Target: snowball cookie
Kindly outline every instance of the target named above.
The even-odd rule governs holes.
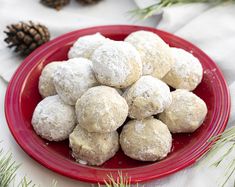
[[[159,36],[154,33],[147,31],[138,31],[130,34],[125,40],[125,41],[130,43],[139,51],[141,58],[143,66],[143,74],[146,75],[151,75],[155,77],[160,79],[166,75],[166,73],[168,73],[172,66],[174,61],[171,52],[170,48]]]
[[[171,48],[175,63],[174,64],[172,68],[163,79],[163,81],[167,83],[169,85],[177,89],[185,89],[190,91],[195,89],[200,82],[201,82],[203,74],[203,70],[199,60],[190,53],[182,49],[176,48]]]
[[[98,83],[94,75],[92,68],[92,63],[90,60],[83,58],[75,58],[67,61],[66,63],[62,63],[56,70],[53,77],[53,81],[57,92],[60,97],[66,104],[75,105],[75,104],[77,100],[85,91],[91,87],[98,85]]]
[[[101,165],[115,155],[119,148],[119,140],[118,133],[115,131],[108,133],[91,133],[80,127],[78,124],[72,133],[69,137],[70,146],[72,150],[72,155],[76,160],[76,161],[84,164],[93,165]]]
[[[40,95],[44,98],[48,96],[55,95],[57,94],[53,83],[53,74],[56,69],[61,63],[61,62],[54,61],[56,62],[52,62],[46,65],[42,71],[42,72],[39,78],[39,84],[38,86]]]
[[[152,118],[147,118],[141,121],[133,120],[129,121],[124,127],[120,135],[120,141],[121,147],[125,154],[130,157],[137,160],[146,161],[154,161],[162,159],[167,156],[171,149],[172,143],[172,138],[170,132],[165,124],[158,120],[151,117]]]
[[[159,119],[168,126],[169,130],[173,133],[185,133],[194,132],[203,122],[207,113],[207,107],[204,101],[197,96],[193,93],[186,90],[179,89],[170,93],[172,93],[172,102],[170,106],[164,110],[164,112],[159,115]]]
[[[167,107],[171,104],[172,98],[169,87],[165,83],[158,79],[148,75],[149,76],[143,76],[131,86],[131,87],[127,89],[123,95],[127,102],[129,107],[129,116],[130,118],[141,119],[160,113]]]
[[[53,95],[55,96],[50,96],[43,99],[36,107],[33,114],[32,121],[32,125],[37,134],[41,136],[41,137],[50,141],[60,141],[68,138],[70,133],[72,132],[75,126],[76,120],[75,112],[74,107],[71,106],[66,104],[60,99],[58,95]]]
[[[105,85],[112,86],[118,88],[124,88],[130,85],[140,78],[142,71],[142,65],[139,53],[132,45],[126,42],[120,41],[111,41],[96,49],[92,56],[93,67],[96,77],[100,83]]]
[[[76,113],[78,121],[81,127],[85,128],[89,132],[99,132],[101,133],[114,131],[123,124],[128,114],[128,106],[124,98],[113,88],[105,86],[99,86],[91,88],[82,95],[82,96],[77,102],[75,107],[76,109]]]
[[[71,58],[72,58],[82,57],[90,59],[92,54],[93,54],[94,50],[96,49],[107,41],[109,41],[109,39],[107,39],[99,33],[96,33],[96,34],[84,36],[80,37],[73,45],[70,49],[68,53],[68,57]]]

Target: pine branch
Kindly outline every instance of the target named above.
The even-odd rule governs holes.
[[[138,17],[140,19],[145,19],[151,16],[155,13],[160,11],[162,8],[171,6],[177,4],[181,4],[198,3],[208,3],[216,5],[217,4],[228,2],[235,2],[235,0],[160,0],[160,1],[148,7],[141,9],[136,9],[129,12],[130,13],[135,17]]]
[[[4,154],[3,150],[0,150],[0,186],[3,187],[8,187],[11,182],[12,182],[16,175],[16,172],[19,167],[20,166],[16,164],[15,161],[12,161],[12,154],[8,153]]]
[[[32,180],[28,181],[26,177],[24,177],[21,181],[19,185],[17,186],[20,187],[36,187],[36,185],[34,184],[32,184]]]
[[[210,166],[213,166],[218,167],[222,162],[223,161],[227,159],[231,152],[235,150],[235,126],[228,129],[221,134],[217,136],[211,138],[209,141],[215,141],[215,142],[212,147],[207,153],[204,157],[205,157],[204,162],[206,162],[213,158],[223,146],[224,147],[225,144],[229,146],[222,156],[221,156]],[[235,175],[235,158],[231,160],[226,169],[225,175],[224,173],[223,175],[223,179],[220,184],[221,187],[224,187],[231,178],[231,177]]]
[[[224,183],[223,181],[221,186],[224,187],[228,181],[235,173],[235,159],[233,159],[230,163],[230,165],[227,170],[226,173]]]
[[[122,172],[118,172],[118,177],[116,179],[111,175],[107,175],[108,177],[108,181],[105,180],[104,183],[105,181],[105,186],[108,187],[131,187],[131,177],[127,176],[128,175],[124,176],[123,176]],[[138,184],[136,184],[136,187],[138,187]],[[101,187],[100,184],[99,187]]]
[[[0,187],[9,187],[9,185],[13,185],[14,187],[14,180],[17,174],[17,170],[19,169],[20,165],[16,163],[13,159],[12,154],[8,152],[9,153],[4,153],[3,149],[1,149],[0,152]],[[40,187],[37,185],[33,184],[32,180],[28,180],[25,176],[16,187]],[[56,187],[57,184],[56,181],[53,181],[51,187]]]

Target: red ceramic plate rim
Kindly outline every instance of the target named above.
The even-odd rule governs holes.
[[[212,143],[207,141],[212,137],[219,134],[224,131],[230,114],[230,104],[231,106],[229,91],[225,80],[220,70],[214,62],[201,50],[190,43],[172,34],[149,27],[126,25],[109,25],[105,26],[101,26],[88,28],[75,31],[65,34],[41,46],[26,58],[17,70],[9,83],[5,98],[5,113],[9,128],[16,141],[29,156],[48,168],[58,173],[69,177],[87,182],[97,183],[103,183],[105,178],[107,180],[107,174],[111,174],[116,177],[119,170],[124,174],[127,173],[131,178],[132,183],[140,182],[163,177],[180,170],[192,164],[204,154],[210,147]],[[92,167],[81,165],[74,165],[74,162],[62,159],[64,157],[54,157],[48,151],[45,155],[45,150],[43,146],[32,147],[29,143],[24,140],[28,137],[22,138],[15,127],[18,120],[22,120],[22,116],[17,115],[20,110],[20,96],[22,87],[28,74],[33,68],[44,56],[49,55],[48,52],[51,53],[59,47],[65,45],[67,40],[68,39],[77,35],[81,35],[92,34],[98,32],[109,34],[109,30],[112,30],[112,33],[116,32],[117,34],[121,32],[133,32],[137,30],[146,30],[158,33],[161,36],[174,39],[174,42],[180,44],[185,49],[189,51],[192,49],[197,53],[197,56],[202,56],[208,63],[207,65],[216,70],[215,79],[219,82],[213,86],[219,92],[215,92],[216,101],[215,112],[221,115],[212,115],[213,123],[217,124],[211,132],[204,139],[198,140],[198,146],[196,146],[187,153],[184,158],[180,158],[173,164],[162,164],[161,166],[153,164],[136,168],[123,169],[111,169]]]

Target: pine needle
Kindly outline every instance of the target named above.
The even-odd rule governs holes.
[[[2,148],[0,151],[0,187],[5,187],[14,186],[14,180],[17,174],[17,170],[19,169],[20,165],[21,164],[17,164],[13,159],[13,158],[12,154],[8,152],[6,153],[5,154]],[[23,177],[17,187],[39,187],[39,185],[37,185],[33,184],[32,180],[29,180],[25,177]],[[54,179],[51,186],[52,187],[56,187],[57,185],[57,183]]]
[[[235,172],[235,159],[233,159],[232,162],[231,162],[229,167],[226,172],[225,179],[222,183],[221,187],[224,187],[232,176],[234,176]]]
[[[220,157],[215,163],[211,164],[217,167],[220,165],[220,164],[224,159],[226,157],[233,151],[233,148],[235,148],[235,143]]]
[[[111,175],[113,174],[107,175],[108,177],[108,181],[106,180],[104,180],[105,186],[108,187],[131,187],[131,177],[130,177],[127,175],[123,176],[122,172],[118,172],[118,177],[116,179]],[[136,187],[138,187],[138,184],[136,184]],[[100,185],[99,183],[99,187],[101,187]]]
[[[57,182],[58,181],[54,180],[53,179],[51,187],[56,187],[57,186]]]
[[[12,161],[12,154],[8,153],[5,154],[2,149],[1,151],[0,149],[0,186],[3,187],[8,187],[11,182],[12,182],[16,175],[16,172],[20,165],[16,164],[16,162],[14,161]]]
[[[32,184],[32,180],[28,180],[25,176],[21,181],[19,185],[17,186],[20,187],[36,187],[36,185],[34,184]]]
[[[159,12],[162,8],[171,6],[177,4],[181,4],[198,3],[208,3],[216,5],[221,3],[228,2],[235,2],[235,0],[160,0],[160,1],[148,7],[141,9],[136,9],[128,12],[131,13],[134,17],[138,17],[140,19],[145,19],[151,16],[155,13]]]
[[[213,166],[218,167],[222,162],[222,161],[226,160],[232,151],[234,151],[235,147],[235,126],[228,129],[221,134],[217,136],[211,138],[209,141],[215,141],[212,147],[211,148],[204,157],[205,157],[204,161],[208,161],[209,160],[217,154],[218,152],[225,144],[229,146],[225,152],[225,153],[216,160],[211,166]],[[226,171],[220,186],[223,187],[224,187],[231,178],[231,177],[235,175],[235,157],[229,164],[227,168],[226,167]]]

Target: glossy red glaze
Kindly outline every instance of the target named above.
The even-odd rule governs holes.
[[[114,26],[102,26],[79,30],[61,36],[45,44],[36,50],[24,60],[14,75],[8,87],[5,100],[5,109],[6,117],[10,129],[17,142],[28,155],[46,167],[56,172],[69,177],[83,181],[97,183],[95,182],[103,183],[104,179],[107,179],[107,174],[112,174],[115,178],[120,170],[125,175],[131,176],[131,182],[134,183],[159,178],[170,174],[188,166],[193,163],[208,150],[211,144],[208,141],[212,136],[217,135],[224,130],[230,113],[230,100],[228,88],[221,72],[212,60],[202,51],[190,43],[174,35],[152,28],[136,26],[112,25]],[[75,40],[81,36],[92,34],[99,32],[109,38],[116,40],[123,40],[128,34],[138,30],[144,30],[151,31],[157,34],[171,46],[182,48],[190,52],[200,60],[204,70],[204,76],[202,82],[194,92],[206,102],[208,109],[208,114],[202,126],[195,132],[191,134],[177,134],[173,135],[173,145],[171,153],[165,159],[158,162],[142,162],[136,161],[125,156],[121,150],[111,159],[99,167],[86,166],[76,163],[70,155],[70,151],[68,147],[68,141],[61,142],[57,143],[44,140],[37,136],[32,127],[31,122],[32,113],[38,102],[42,99],[39,94],[38,89],[38,81],[40,73],[44,66],[52,61],[64,60],[67,59],[67,53],[69,48]]]

